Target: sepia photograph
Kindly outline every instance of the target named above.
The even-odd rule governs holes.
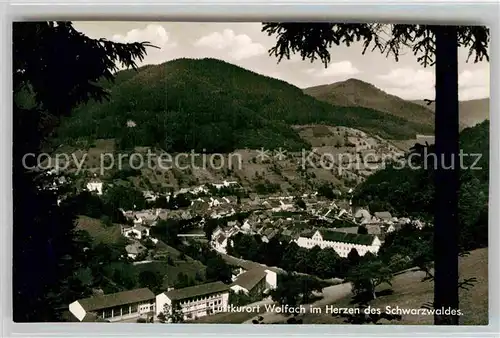
[[[218,324],[488,325],[488,234],[490,123],[490,33],[488,27],[409,24],[320,22],[246,22],[18,21],[12,25],[13,127],[13,318],[16,323],[64,322],[83,323]]]

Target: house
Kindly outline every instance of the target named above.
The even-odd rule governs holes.
[[[380,248],[381,242],[379,238],[375,235],[366,235],[340,232],[324,229],[319,230],[303,232],[295,242],[300,246],[309,249],[318,246],[323,249],[329,247],[334,249],[340,257],[347,257],[352,248],[357,250],[359,255],[362,256],[369,252],[376,254]]]
[[[277,288],[277,276],[279,269],[264,266],[258,263],[241,259],[225,254],[221,254],[221,256],[228,265],[233,266],[238,268],[232,276],[233,286],[240,276],[250,271],[257,270],[263,270],[266,275],[265,279],[266,285],[264,291],[272,290]],[[259,273],[255,272],[249,275],[256,275]],[[239,286],[242,287],[248,286],[248,284]],[[246,283],[241,280],[240,283]],[[233,290],[236,288],[232,288]]]
[[[143,195],[146,200],[150,202],[154,202],[159,196],[159,195],[151,191],[143,191]]]
[[[212,238],[214,238],[221,234],[221,233],[225,233],[225,230],[219,226],[217,226],[217,228],[213,231],[212,236]]]
[[[241,227],[241,231],[247,234],[253,233],[254,231],[254,226],[251,224],[250,223],[248,219],[247,218]]]
[[[365,224],[365,226],[367,230],[368,234],[372,235],[376,235],[378,236],[382,234],[382,232],[381,225],[377,223],[373,223],[371,224]]]
[[[373,216],[385,223],[391,222],[392,218],[392,216],[389,212],[386,211],[382,212],[375,212]]]
[[[209,200],[207,202],[210,208],[219,206],[220,205],[224,203],[217,198],[211,197],[209,197]]]
[[[225,180],[221,183],[216,183],[212,184],[216,189],[220,189],[224,187],[228,187],[236,185],[238,185],[238,182],[236,181],[227,181]]]
[[[150,235],[150,229],[141,225],[134,225],[134,227],[126,227],[122,226],[122,229],[121,233],[126,237],[138,239],[141,239],[145,237],[149,237]]]
[[[220,206],[214,209],[210,216],[212,218],[217,218],[228,217],[235,214],[237,212],[231,206],[226,204],[225,206]]]
[[[356,227],[348,227],[336,228],[335,231],[342,232],[342,233],[346,233],[357,234],[358,232],[358,226],[354,226]]]
[[[146,247],[145,247],[141,244],[139,242],[135,242],[135,243],[127,245],[125,248],[129,258],[134,259],[136,259],[138,255],[139,255],[145,251],[146,251]]]
[[[349,215],[349,212],[345,209],[341,209],[337,216],[336,217],[338,218],[345,217]]]
[[[288,229],[286,229],[280,234],[279,238],[281,243],[287,243],[291,242],[293,238],[293,234],[292,230]]]
[[[369,212],[365,209],[359,209],[355,212],[354,216],[355,220],[360,223],[363,223],[370,222],[372,218]]]
[[[217,252],[226,253],[227,253],[226,249],[227,247],[228,237],[223,233],[219,233],[218,236],[214,237],[213,243],[213,247]]]
[[[179,195],[184,195],[190,192],[191,191],[187,188],[181,188],[180,190],[174,193],[174,197],[178,196]]]
[[[226,197],[222,197],[223,202],[229,204],[237,204],[237,197],[233,196],[224,196]]]
[[[195,195],[203,193],[207,193],[208,191],[208,190],[205,186],[201,185],[203,186],[197,186],[199,187],[192,188],[190,192]]]
[[[386,231],[386,233],[389,233],[400,230],[404,224],[402,223],[396,223],[398,224],[393,224],[389,225],[389,226]]]
[[[86,318],[94,317],[103,319],[110,322],[125,320],[142,317],[152,317],[155,312],[156,305],[154,293],[147,288],[143,288],[104,295],[82,299],[75,301],[69,305],[69,310],[80,322],[87,321]]]
[[[263,202],[262,201],[259,195],[255,193],[250,193],[249,195],[250,201],[248,203],[255,206],[259,205]]]
[[[206,212],[210,207],[206,200],[202,198],[198,198],[194,200],[192,200],[191,205],[191,210],[198,214],[202,214]]]
[[[237,293],[242,292],[248,295],[254,296],[261,295],[266,291],[266,278],[267,274],[263,268],[257,268],[244,272],[237,277],[235,281],[231,284],[230,289]]]
[[[172,307],[179,304],[184,315],[184,320],[194,319],[205,316],[224,311],[228,308],[229,286],[221,282],[214,282],[180,289],[174,289],[160,294],[156,296],[156,316],[165,311],[171,311]]]
[[[421,230],[425,225],[425,223],[419,220],[414,220],[416,221],[412,221],[411,224],[416,228]]]
[[[281,210],[286,211],[290,211],[295,209],[295,207],[292,199],[290,199],[283,201],[284,200],[280,200],[281,208]]]
[[[182,211],[180,215],[181,219],[187,220],[193,218],[193,216],[189,210],[186,210]]]
[[[121,229],[121,234],[126,237],[134,239],[140,239],[142,238],[142,234],[140,230],[133,227],[122,226]]]
[[[269,200],[263,203],[267,206],[271,208],[272,212],[278,212],[282,210],[282,203],[280,203],[280,201],[272,199]]]
[[[267,243],[278,234],[278,229],[268,228],[264,230],[262,234],[262,240],[263,242]]]
[[[154,210],[144,210],[138,211],[133,213],[134,217],[134,224],[151,224],[158,219],[158,217],[161,211],[161,209],[156,209]]]
[[[324,220],[329,218],[334,217],[334,210],[331,208],[325,208],[321,209],[318,216],[319,216],[319,218]]]
[[[87,184],[87,190],[91,192],[96,192],[97,195],[102,195],[103,191],[103,185],[102,181],[98,178],[94,177],[96,178],[91,179]]]
[[[157,222],[159,220],[167,220],[168,218],[168,212],[165,210],[160,209],[159,213],[158,211],[157,220],[156,218]]]

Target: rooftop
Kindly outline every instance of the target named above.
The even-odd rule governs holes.
[[[197,297],[200,296],[227,291],[229,290],[229,286],[219,281],[218,282],[208,283],[180,289],[175,289],[164,293],[169,299],[174,300],[179,300]]]
[[[135,242],[132,244],[127,245],[125,249],[126,249],[127,253],[132,254],[138,254],[147,249],[143,245],[138,242]]]
[[[244,288],[249,291],[253,289],[260,281],[266,277],[266,273],[264,269],[260,268],[254,268],[256,269],[249,270],[238,276],[234,283],[231,285],[238,285]]]
[[[142,302],[155,299],[155,296],[153,292],[147,288],[143,288],[139,289],[136,289],[105,295],[78,300],[79,304],[84,308],[86,312],[90,312],[103,309],[124,305],[129,304]]]
[[[225,254],[220,253],[219,255],[223,258],[226,263],[230,265],[240,267],[248,271],[256,268],[260,268],[262,266],[258,263],[252,262],[253,261],[248,261],[241,259]]]
[[[374,235],[357,234],[351,233],[346,233],[335,231],[321,229],[317,231],[319,231],[324,241],[328,241],[344,243],[348,243],[362,245],[371,245],[375,239]],[[316,231],[308,231],[300,235],[303,237],[311,238]]]
[[[356,227],[349,227],[337,228],[336,231],[344,233],[348,233],[357,234],[358,232],[358,226],[354,226]]]
[[[376,212],[375,211],[374,216],[381,219],[391,219],[392,217],[392,216],[389,212],[385,211],[386,212]]]

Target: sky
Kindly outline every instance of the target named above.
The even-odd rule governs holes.
[[[331,62],[327,68],[319,61],[312,63],[294,54],[290,60],[282,60],[279,64],[276,57],[268,55],[268,50],[274,46],[276,38],[261,31],[261,23],[241,23],[133,22],[96,22],[73,22],[75,28],[93,38],[105,38],[118,42],[139,42],[148,41],[160,49],[147,49],[148,55],[139,65],[158,64],[178,58],[200,58],[209,57],[221,59],[261,74],[283,80],[300,88],[333,83],[353,78],[368,82],[388,93],[408,100],[427,99],[434,99],[434,67],[425,68],[417,63],[416,58],[410,50],[406,51],[397,62],[391,56],[387,57],[375,51],[362,55],[362,48],[360,44],[349,46],[335,46],[331,48]],[[468,100],[489,97],[489,62],[473,63],[472,59],[467,63],[467,49],[459,49],[459,100]]]

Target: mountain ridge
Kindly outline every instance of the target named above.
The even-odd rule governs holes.
[[[459,108],[460,120],[461,124],[467,127],[471,127],[488,119],[489,119],[489,108],[490,100],[487,96],[487,98],[475,99],[469,100],[459,101]],[[424,105],[429,109],[434,112],[435,108],[434,102],[428,105],[426,101],[422,100],[413,100],[413,102],[417,104]]]
[[[293,129],[291,125],[319,124],[352,127],[390,139],[409,139],[420,133],[427,133],[433,129],[428,125],[410,121],[397,116],[390,116],[374,109],[353,106],[349,107],[336,106],[320,101],[305,93],[299,88],[280,80],[259,74],[221,60],[211,58],[195,59],[181,58],[158,65],[150,65],[139,68],[135,74],[128,70],[119,72],[114,84],[105,84],[111,95],[111,101],[102,103],[92,102],[76,109],[72,116],[62,121],[57,133],[57,140],[60,144],[81,139],[117,139],[122,147],[145,146],[157,146],[167,150],[182,151],[194,149],[215,152],[228,152],[236,148],[303,148],[308,146]],[[136,128],[126,128],[128,120],[135,121]]]
[[[347,80],[318,86],[310,87],[304,89],[305,93],[325,102],[336,105],[351,106],[360,106],[373,109],[387,113],[391,115],[403,118],[416,123],[423,123],[433,128],[434,122],[434,115],[432,111],[426,107],[413,102],[408,101],[379,89],[373,84],[355,78],[351,78]]]

